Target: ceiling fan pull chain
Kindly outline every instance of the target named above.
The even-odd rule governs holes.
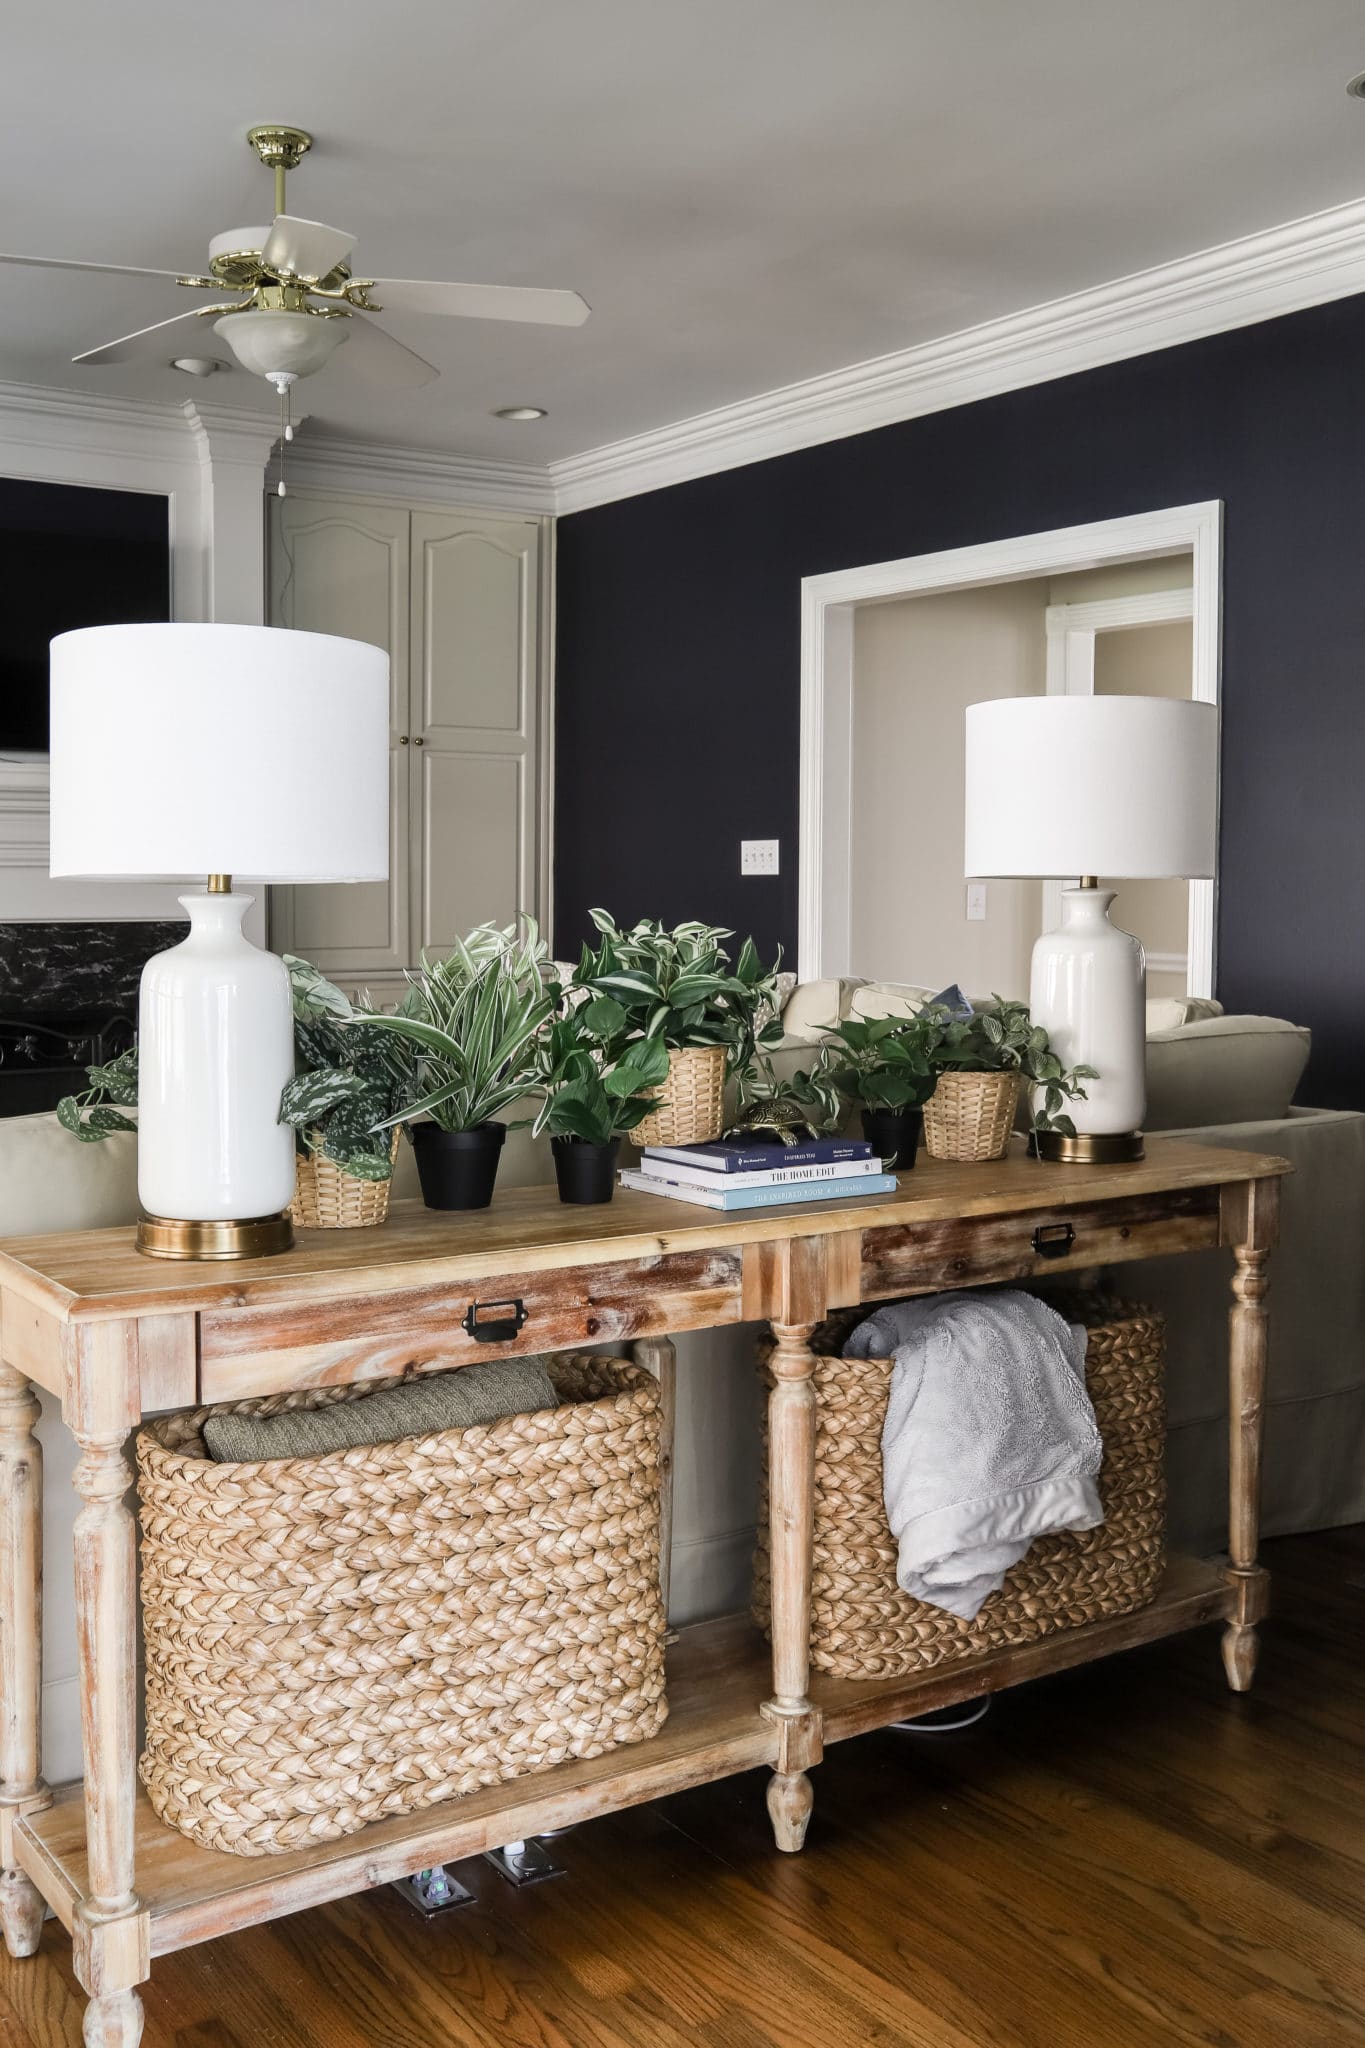
[[[276,387],[279,396],[280,414],[280,472],[275,494],[282,499],[287,495],[284,472],[286,445],[292,442],[294,433],[291,417],[291,391],[297,373],[288,371],[272,371],[266,373],[269,381]]]

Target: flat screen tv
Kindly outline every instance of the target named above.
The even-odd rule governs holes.
[[[4,625],[0,635],[0,756],[46,755],[49,743],[49,642],[59,632],[91,625],[166,621],[170,615],[170,567],[167,499],[163,496],[0,478],[0,585],[4,591]]]

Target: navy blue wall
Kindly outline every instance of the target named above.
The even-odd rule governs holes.
[[[1357,298],[570,516],[559,524],[556,833],[556,947],[574,949],[595,903],[621,916],[702,917],[729,924],[794,957],[797,906],[799,583],[808,574],[1202,500],[1225,501],[1222,828],[1217,993],[1228,1008],[1287,1016],[1314,1027],[1314,1060],[1300,1100],[1365,1106],[1365,409],[1365,298]],[[785,871],[773,881],[738,875],[740,837],[780,837]],[[903,862],[913,887],[913,809],[887,822],[889,857]]]

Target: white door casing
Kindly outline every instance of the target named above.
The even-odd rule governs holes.
[[[798,973],[802,981],[850,973],[853,689],[853,619],[856,606],[1022,579],[1049,576],[1187,551],[1192,556],[1192,601],[1193,697],[1218,704],[1221,643],[1221,502],[1209,501],[822,574],[802,580]],[[1201,995],[1212,994],[1216,880],[1191,884],[1189,991]]]

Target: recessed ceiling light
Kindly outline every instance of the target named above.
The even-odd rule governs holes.
[[[528,405],[515,405],[495,409],[494,416],[504,420],[517,421],[533,421],[546,417],[546,409]]]
[[[184,374],[199,378],[205,378],[226,367],[216,359],[185,357],[172,360],[171,366]]]
[[[1365,71],[1363,71],[1348,81],[1346,89],[1348,94],[1356,98],[1365,99]]]

